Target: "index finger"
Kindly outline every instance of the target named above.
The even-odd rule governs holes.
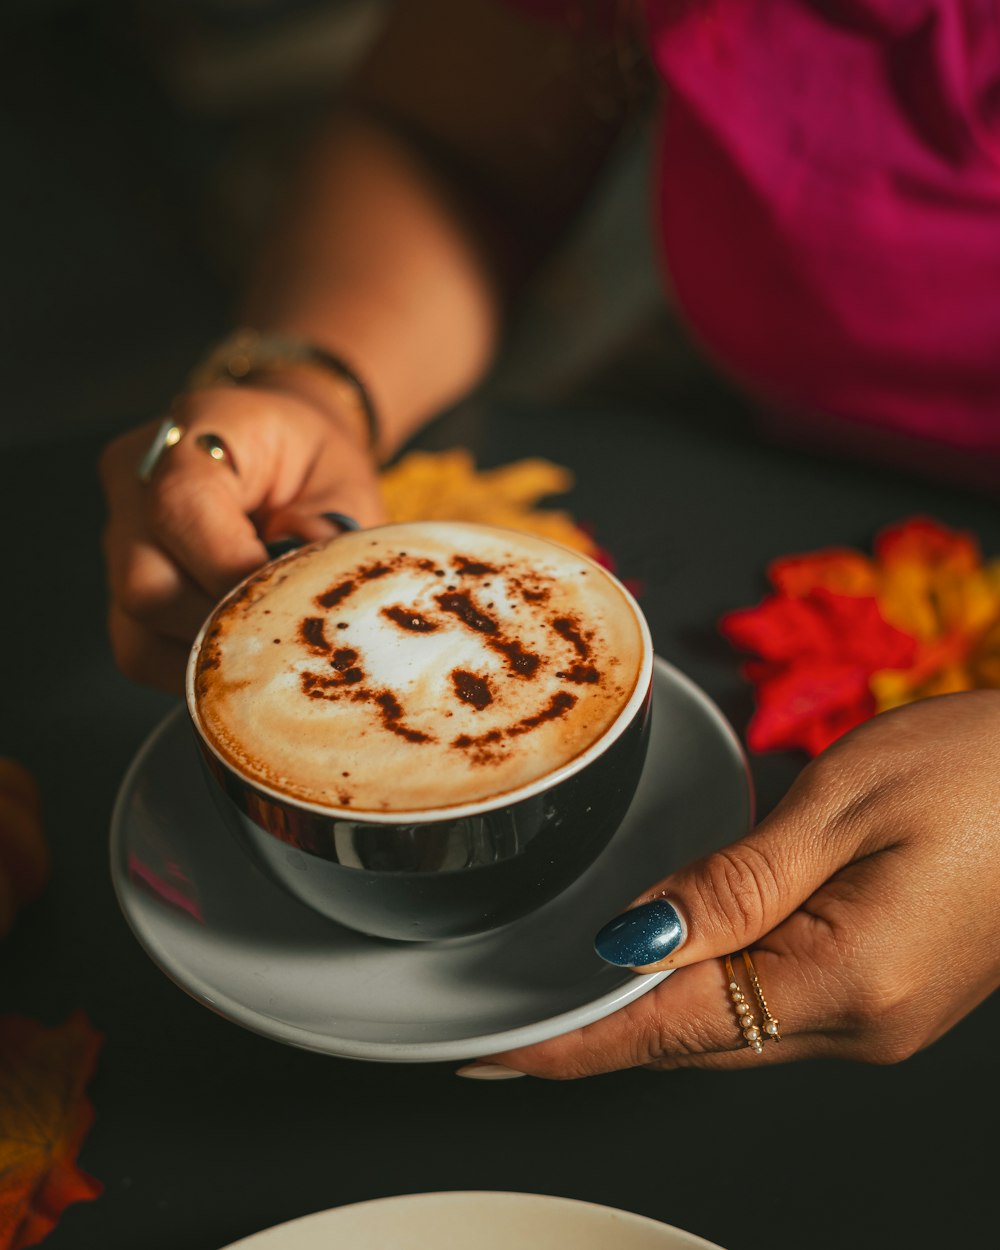
[[[511,1050],[461,1070],[461,1075],[476,1076],[476,1066],[504,1070],[511,1075],[525,1074],[548,1079],[575,1079],[638,1067],[669,1069],[685,1067],[732,1069],[793,1061],[833,1053],[843,1042],[841,1031],[832,1021],[828,990],[816,975],[810,960],[771,941],[753,953],[769,997],[780,1008],[782,1042],[768,1041],[759,1053],[752,1049],[733,1000],[723,959],[712,959],[677,970],[642,997],[598,1021],[534,1045]],[[739,980],[758,1026],[761,1014],[744,979]]]
[[[169,454],[168,459],[146,489],[150,529],[155,539],[207,594],[216,600],[267,560],[267,552],[248,514],[258,501],[252,497],[245,483],[227,461],[217,462],[197,446],[196,435],[189,433]]]

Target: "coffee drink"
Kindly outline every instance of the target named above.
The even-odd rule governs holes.
[[[347,534],[282,557],[246,580],[213,612],[194,645],[188,668],[188,706],[220,815],[259,867],[287,892],[329,918],[376,936],[419,942],[469,935],[511,922],[566,888],[595,860],[627,812],[642,771],[648,735],[654,657],[648,630],[636,603],[608,573],[586,558],[534,536],[465,523],[415,522]]]
[[[614,579],[586,557],[530,535],[463,523],[421,522],[360,531],[300,550],[263,569],[221,604],[206,626],[192,656],[189,695],[196,727],[217,759],[266,795],[364,820],[462,814],[506,796],[517,799],[544,785],[601,743],[629,707],[649,658],[648,636],[633,601]]]

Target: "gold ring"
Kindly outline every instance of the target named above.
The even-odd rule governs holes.
[[[731,955],[726,955],[724,961],[730,995],[736,1011],[742,1035],[748,1046],[757,1054],[763,1053],[765,1040],[781,1041],[780,1024],[777,1018],[772,1015],[763,992],[749,951],[744,949],[741,953],[747,975],[763,1016],[762,1026],[758,1024],[752,1008],[735,975]]]
[[[219,436],[213,433],[206,432],[197,436],[195,440],[196,445],[211,458],[220,463],[225,463],[235,475],[239,476],[235,460],[225,441]]]
[[[162,421],[155,434],[152,442],[140,461],[137,470],[137,475],[140,482],[145,485],[149,483],[159,463],[166,451],[178,444],[184,435],[185,429],[170,416]]]

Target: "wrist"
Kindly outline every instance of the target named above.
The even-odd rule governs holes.
[[[263,334],[251,329],[242,329],[229,336],[211,350],[191,375],[191,386],[196,389],[207,386],[243,384],[295,395],[320,411],[370,454],[374,462],[378,464],[381,436],[378,416],[366,384],[348,362],[338,355],[307,340],[278,334]]]
[[[352,444],[371,458],[373,464],[378,464],[378,450],[371,445],[369,422],[352,387],[347,383],[314,367],[302,364],[292,364],[278,369],[263,369],[255,372],[246,385],[277,394],[291,396],[320,413],[329,426],[345,436]]]

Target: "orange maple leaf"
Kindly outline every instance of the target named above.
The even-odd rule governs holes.
[[[436,453],[414,450],[381,474],[380,487],[388,518],[395,522],[417,520],[458,520],[483,523],[534,533],[598,558],[601,553],[593,538],[566,511],[539,507],[542,499],[568,491],[574,483],[570,470],[541,458],[526,459],[488,470],[478,470],[472,456],[463,448]]]
[[[951,529],[930,517],[912,517],[882,531],[875,539],[873,556],[842,547],[776,559],[766,570],[775,592],[756,607],[728,614],[720,624],[729,640],[761,657],[747,669],[757,687],[758,703],[748,737],[754,750],[802,747],[814,754],[852,726],[876,713],[925,697],[983,687],[1000,688],[1000,560],[984,561],[974,535]]]
[[[93,1118],[93,1109],[84,1091],[93,1071],[102,1039],[79,1011],[62,1025],[51,1029],[18,1015],[0,1017],[0,1250],[20,1250],[37,1244],[53,1229],[66,1205],[98,1197],[104,1186],[78,1168],[75,1159]]]

